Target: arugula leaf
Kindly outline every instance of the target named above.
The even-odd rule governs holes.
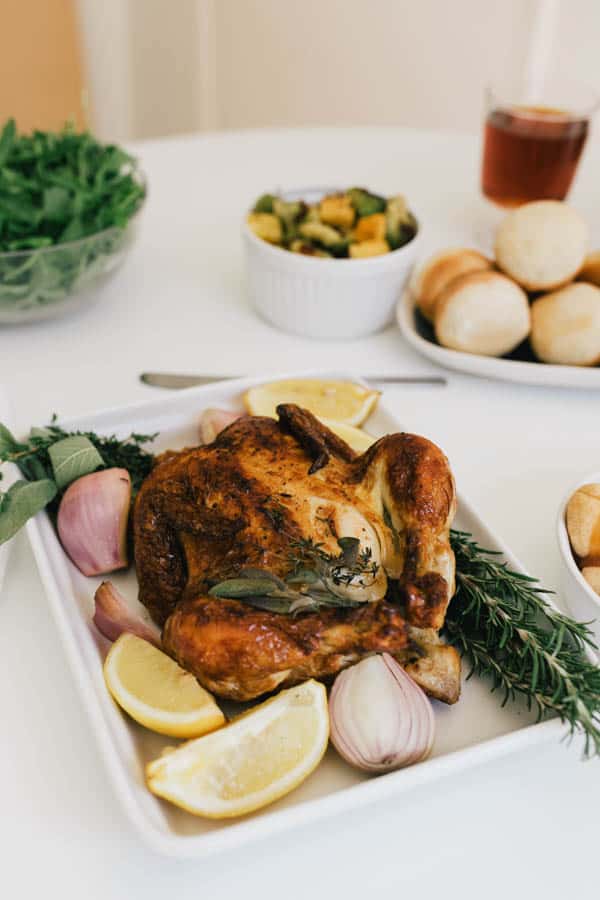
[[[0,544],[4,543],[17,533],[27,520],[35,515],[40,511],[53,499],[57,492],[56,484],[51,479],[42,479],[42,480],[30,482],[22,480],[15,482],[6,493],[2,495],[0,509]]]
[[[98,451],[89,439],[82,435],[75,435],[58,441],[50,445],[48,449],[56,484],[59,490],[62,490],[72,482],[78,478],[91,473],[104,465],[104,460]]]

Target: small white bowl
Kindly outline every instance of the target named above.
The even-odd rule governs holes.
[[[381,330],[392,322],[396,305],[414,263],[422,227],[418,222],[415,238],[402,247],[384,255],[363,259],[331,259],[306,256],[272,245],[261,239],[244,223],[243,230],[246,252],[248,286],[251,302],[260,315],[282,331],[315,339],[350,339],[363,337]],[[335,192],[337,188],[319,189],[312,188],[283,193],[286,200],[302,199],[316,203],[324,194]]]
[[[566,525],[566,509],[569,501],[577,489],[586,484],[593,483],[600,483],[600,472],[595,472],[578,481],[565,497],[559,508],[557,523],[557,535],[560,552],[562,557],[561,576],[562,588],[565,600],[570,611],[577,620],[591,623],[590,627],[599,645],[600,643],[600,598],[582,576],[572,551]]]

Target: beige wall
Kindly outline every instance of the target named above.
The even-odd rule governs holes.
[[[585,80],[600,90],[600,66],[597,60],[600,43],[600,0],[300,0],[79,0],[87,75],[98,129],[106,137],[141,137],[214,128],[317,124],[393,124],[476,131],[481,119],[483,85],[501,73],[523,74],[536,15],[540,7],[556,7],[557,27],[553,29],[553,71]]]
[[[7,118],[15,117],[19,127],[25,130],[59,128],[69,119],[80,125],[84,124],[86,119],[85,100],[83,96],[80,55],[73,0],[4,0],[0,0],[0,127]]]

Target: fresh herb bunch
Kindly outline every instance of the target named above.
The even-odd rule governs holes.
[[[35,316],[37,308],[60,304],[71,294],[92,284],[120,257],[132,239],[132,231],[125,227],[144,201],[145,189],[132,157],[117,146],[100,144],[88,133],[78,133],[69,125],[58,133],[37,131],[30,135],[18,135],[13,119],[9,120],[0,133],[0,317],[6,316],[8,321]]]
[[[342,537],[337,540],[341,551],[338,555],[325,552],[322,544],[309,539],[291,540],[289,559],[291,570],[283,579],[265,570],[252,568],[242,569],[235,577],[223,580],[212,586],[209,592],[212,596],[240,600],[256,607],[274,612],[293,615],[303,612],[311,612],[323,607],[341,607],[352,608],[361,605],[360,601],[353,600],[337,589],[341,586],[347,585],[354,581],[364,585],[366,579],[374,579],[378,571],[378,565],[372,560],[370,549],[361,550],[359,539],[351,537]]]
[[[79,239],[112,227],[123,228],[139,207],[144,197],[144,188],[137,176],[135,163],[132,157],[117,146],[100,144],[88,132],[78,133],[69,124],[59,133],[35,131],[30,135],[18,135],[14,120],[10,118],[0,134],[0,252],[36,249]]]
[[[23,442],[17,441],[6,427],[0,423],[0,464],[10,462],[16,464],[26,480],[17,481],[4,493],[0,493],[0,544],[11,537],[34,515],[49,504],[54,505],[69,484],[77,478],[103,468],[124,468],[130,473],[133,498],[154,463],[154,455],[142,447],[157,436],[134,433],[122,440],[114,436],[99,436],[93,432],[67,431],[56,424],[55,416],[49,425],[42,428],[32,428],[28,439]]]
[[[536,707],[539,718],[554,714],[570,726],[571,733],[581,731],[585,737],[585,756],[600,755],[600,667],[592,662],[586,653],[587,649],[597,650],[591,632],[585,624],[579,623],[555,610],[546,601],[544,595],[548,593],[535,579],[512,570],[497,558],[499,554],[480,547],[467,532],[451,531],[451,541],[456,559],[457,590],[447,612],[445,627],[449,638],[471,662],[471,673],[491,677],[494,689],[503,691],[503,704],[519,695],[525,698],[529,708]]]

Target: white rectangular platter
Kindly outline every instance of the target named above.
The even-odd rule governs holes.
[[[297,825],[366,805],[531,745],[548,740],[559,740],[565,729],[556,719],[537,724],[524,706],[509,704],[502,709],[499,696],[490,693],[489,685],[476,678],[464,682],[460,703],[450,708],[434,701],[437,734],[431,758],[421,764],[380,777],[369,777],[352,769],[330,747],[322,764],[301,787],[262,812],[243,819],[220,822],[198,819],[154,797],[144,784],[144,765],[174,740],[155,735],[132,722],[116,707],[105,687],[101,670],[106,646],[92,624],[94,592],[101,579],[83,577],[68,560],[45,513],[28,523],[28,533],[46,591],[82,701],[121,803],[138,832],[155,850],[176,857],[201,857],[238,846]],[[196,445],[199,413],[208,406],[241,408],[241,395],[252,383],[292,376],[288,373],[268,378],[249,378],[164,394],[141,405],[106,411],[60,423],[67,427],[124,437],[131,432],[158,433],[155,450]],[[484,547],[501,551],[511,566],[523,570],[509,550],[492,534],[461,495],[456,526],[471,532]],[[401,429],[386,410],[385,397],[364,427],[376,436]],[[110,577],[133,604],[137,604],[137,588],[134,571]],[[304,377],[320,376],[358,380],[350,372],[304,373]]]

